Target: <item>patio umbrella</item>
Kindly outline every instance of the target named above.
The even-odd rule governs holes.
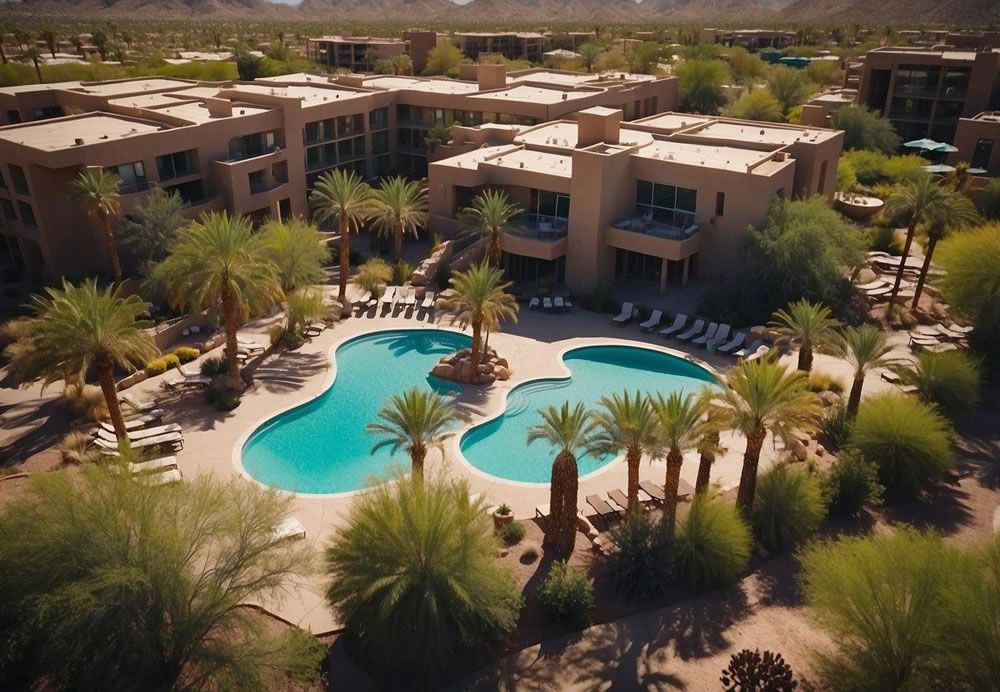
[[[905,147],[921,149],[927,151],[938,151],[937,147],[941,146],[943,144],[927,138],[923,138],[904,143]]]
[[[955,153],[959,151],[958,147],[945,143],[940,143],[931,150],[938,153]]]
[[[987,169],[976,167],[978,168],[971,168],[967,170],[968,174],[973,175],[985,175],[988,173]]]
[[[954,172],[955,168],[952,166],[944,164],[934,164],[932,165],[923,166],[922,170],[927,172],[940,174]]]

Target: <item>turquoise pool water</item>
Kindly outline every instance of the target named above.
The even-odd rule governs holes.
[[[376,439],[365,432],[365,426],[376,419],[377,412],[389,396],[417,386],[449,393],[460,391],[460,386],[426,374],[441,356],[470,345],[471,338],[440,329],[384,331],[350,340],[339,347],[335,353],[337,371],[334,384],[316,399],[272,418],[252,433],[242,451],[242,463],[247,472],[261,483],[281,489],[309,494],[341,493],[361,489],[370,475],[383,474],[394,464],[409,465],[408,457],[402,451],[393,458],[386,448],[371,456],[370,451]]]
[[[553,449],[543,441],[526,446],[527,429],[541,421],[538,410],[544,406],[580,401],[592,408],[601,397],[625,390],[668,394],[673,391],[695,392],[716,381],[712,374],[698,365],[662,352],[636,347],[610,345],[577,348],[564,354],[563,361],[572,374],[569,378],[537,380],[520,385],[509,393],[505,414],[465,432],[461,441],[461,451],[471,465],[493,476],[514,481],[547,483],[550,477]],[[611,456],[579,455],[578,468],[581,476],[595,471],[611,461]]]

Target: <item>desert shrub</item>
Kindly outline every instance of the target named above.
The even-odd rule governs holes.
[[[57,446],[61,456],[62,463],[81,465],[97,461],[101,456],[100,452],[92,447],[93,435],[83,431],[70,431]]]
[[[228,364],[225,359],[220,356],[204,359],[200,366],[200,372],[203,376],[212,377],[217,375],[226,373],[228,369]]]
[[[886,159],[884,167],[884,172],[887,178],[895,183],[903,183],[911,181],[923,174],[923,166],[927,166],[927,160],[921,156],[916,154],[909,154],[907,155],[891,156]]]
[[[811,391],[819,393],[820,392],[829,391],[840,394],[844,392],[844,386],[842,382],[834,376],[828,373],[816,370],[812,370],[809,375],[808,386]]]
[[[832,653],[817,653],[819,670],[828,688],[866,690],[915,690],[950,689],[939,680],[944,643],[945,611],[944,594],[959,556],[956,550],[947,548],[937,536],[903,528],[891,534],[877,533],[864,537],[845,537],[835,542],[813,544],[800,555],[802,588],[807,603],[819,623],[830,635],[836,647]]]
[[[441,670],[462,654],[479,652],[511,631],[516,624],[522,601],[510,570],[498,558],[492,524],[477,503],[468,502],[468,484],[427,477],[420,481],[397,475],[394,483],[383,483],[356,497],[344,528],[336,534],[326,551],[327,601],[363,655],[374,664],[389,669],[405,669],[412,672]]]
[[[891,393],[871,397],[862,401],[852,428],[850,443],[865,458],[877,466],[880,483],[889,491],[912,495],[929,483],[938,480],[952,466],[951,434],[946,420],[923,402],[906,394]]]
[[[548,575],[538,592],[538,598],[542,607],[553,620],[577,628],[585,627],[594,608],[594,594],[593,581],[582,571],[569,567],[565,561],[556,561],[551,567]]]
[[[198,349],[190,347],[179,347],[172,353],[182,365],[197,359],[200,355],[200,351]]]
[[[179,368],[181,363],[179,357],[173,353],[162,355],[162,360],[166,363],[168,368]]]
[[[210,386],[204,390],[204,398],[206,402],[217,410],[222,411],[229,411],[238,407],[241,401],[239,395],[223,387],[218,387]]]
[[[994,177],[986,186],[981,196],[979,206],[984,218],[991,221],[1000,220],[1000,179]]]
[[[967,555],[965,560],[955,566],[956,579],[945,591],[945,642],[949,656],[948,664],[958,685],[965,685],[974,690],[995,689],[1000,678],[1000,629],[996,626],[1000,619],[1000,535],[995,534],[993,538]]]
[[[581,305],[583,309],[591,312],[604,313],[610,313],[617,312],[620,308],[620,303],[610,287],[601,287],[593,293],[586,296],[581,300]]]
[[[817,477],[801,469],[779,464],[759,476],[751,521],[755,536],[770,551],[784,550],[800,543],[820,527],[826,515],[826,511],[821,484]]]
[[[887,252],[893,254],[899,254],[901,251],[896,234],[895,224],[882,226],[872,226],[869,235],[869,249],[873,251]]]
[[[525,537],[526,529],[522,523],[514,521],[504,527],[501,532],[502,540],[508,545],[513,545],[519,543]]]
[[[649,515],[634,512],[629,514],[624,521],[612,530],[612,540],[615,547],[605,558],[610,579],[616,590],[626,598],[648,599],[660,595],[667,586],[672,574],[671,557],[671,540],[669,524],[661,520],[655,520]]]
[[[726,692],[787,692],[797,688],[798,684],[794,679],[793,671],[780,654],[775,654],[769,651],[753,650],[745,649],[731,656],[728,666],[723,671],[721,681]]]
[[[923,351],[918,354],[917,361],[912,367],[899,368],[898,372],[906,383],[916,387],[919,397],[926,403],[936,405],[941,412],[954,422],[965,415],[980,398],[981,390],[981,367],[978,361],[961,351],[932,352]]]
[[[863,185],[872,185],[886,179],[886,156],[880,152],[862,149],[854,149],[846,152],[843,157],[853,169],[858,182]]]
[[[528,542],[522,547],[521,556],[521,561],[527,563],[535,562],[542,554],[540,546],[536,543],[532,542]]]
[[[877,506],[882,503],[883,487],[879,482],[877,468],[856,451],[848,451],[843,454],[831,468],[826,477],[826,493],[831,514],[855,515],[867,506]]]
[[[146,364],[145,373],[151,377],[165,373],[169,366],[168,361],[164,358],[157,358]]]
[[[834,448],[839,448],[845,444],[849,437],[850,433],[850,418],[848,414],[846,406],[842,401],[834,406],[830,407],[825,411],[822,423],[822,431],[828,441]]]
[[[723,586],[735,582],[745,570],[749,561],[751,546],[750,530],[734,506],[712,498],[705,494],[698,494],[693,501],[687,516],[681,523],[675,536],[673,549],[677,576],[696,589],[705,589]]]
[[[107,403],[102,390],[98,386],[88,385],[68,384],[64,390],[61,400],[77,415],[92,421],[96,421],[106,417],[108,413]]]
[[[402,285],[407,281],[414,270],[413,264],[401,259],[392,265],[393,276],[392,279],[393,283],[397,285]]]

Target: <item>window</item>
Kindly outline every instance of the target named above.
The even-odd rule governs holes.
[[[321,121],[306,123],[304,131],[304,143],[309,144],[317,142],[322,139],[321,130]]]
[[[531,188],[530,213],[538,216],[543,221],[545,216],[551,219],[568,220],[570,208],[570,196],[546,190]]]
[[[230,158],[236,160],[253,157],[272,152],[275,148],[276,141],[274,131],[270,132],[263,132],[232,138],[229,143],[229,148]]]
[[[670,185],[638,180],[636,184],[636,213],[651,220],[679,228],[686,228],[694,224],[697,198],[697,191],[693,189]]]
[[[821,164],[819,174],[819,178],[817,186],[817,193],[822,194],[825,186],[828,168],[828,163],[825,159]]]
[[[32,109],[32,119],[35,120],[49,119],[51,118],[62,117],[64,114],[62,107],[57,105],[58,106],[50,106]]]
[[[21,194],[29,195],[29,190],[28,183],[23,168],[17,165],[11,164],[10,169],[11,178],[14,189]]]
[[[176,192],[186,204],[199,204],[206,200],[206,196],[202,179],[195,180],[179,184],[165,189],[168,194]]]
[[[313,147],[306,149],[306,169],[309,170],[319,167],[321,163],[321,155],[322,147]]]
[[[187,150],[162,156],[156,157],[156,162],[159,178],[162,181],[193,174],[196,170],[195,165],[194,150]]]
[[[4,217],[9,220],[17,220],[17,215],[13,203],[6,199],[0,199],[0,207],[2,207]]]
[[[18,110],[7,110],[7,120],[8,124],[16,124],[21,122],[21,118],[20,114]]]
[[[717,192],[716,199],[715,214],[718,218],[724,216],[725,210],[725,192]]]
[[[107,172],[117,175],[121,180],[121,193],[126,194],[148,189],[148,182],[145,175],[143,162],[137,161],[108,167]]]
[[[980,168],[984,169],[988,168],[992,154],[994,144],[994,140],[990,139],[979,139],[976,144],[970,164],[972,168]]]
[[[384,131],[380,132],[374,132],[372,135],[372,147],[373,153],[378,154],[389,152],[389,143],[388,132]]]
[[[251,193],[257,193],[265,191],[268,187],[268,183],[265,169],[264,170],[253,171],[248,174],[248,182]]]
[[[388,127],[388,108],[379,108],[370,112],[369,117],[369,126],[371,130],[384,129]]]
[[[363,157],[365,154],[365,149],[366,145],[364,136],[354,138],[353,151],[355,157]]]
[[[0,189],[6,189],[7,187],[5,179],[1,171],[0,173]]]
[[[352,146],[351,144],[352,140],[341,140],[338,144],[338,158],[342,161],[352,159]]]
[[[31,204],[23,201],[18,201],[18,208],[22,223],[25,227],[32,228],[36,228],[37,224]]]

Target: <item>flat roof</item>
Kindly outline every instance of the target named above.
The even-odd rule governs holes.
[[[67,81],[55,83],[38,83],[0,87],[0,94],[11,94],[26,93],[36,91],[40,91],[64,89],[70,89],[81,86],[79,81]]]
[[[315,82],[323,84],[328,84],[332,83],[329,75],[316,74],[305,72],[296,72],[298,73],[285,74],[277,76],[265,77],[258,77],[253,81],[260,82],[271,82],[283,84],[302,82]]]
[[[178,92],[159,92],[148,94],[135,94],[112,99],[109,99],[108,104],[125,107],[146,108],[155,108],[160,106],[175,105],[187,99],[193,99],[194,97],[190,95],[183,95]]]
[[[581,92],[534,86],[523,84],[519,84],[501,90],[484,92],[475,94],[471,98],[496,99],[547,104],[554,104],[566,100],[584,98],[592,94],[588,92]]]
[[[311,38],[308,40],[328,42],[357,43],[364,43],[399,44],[404,43],[404,39],[386,37],[338,36],[324,36],[322,37]]]
[[[239,102],[232,102],[232,116],[212,116],[205,102],[199,101],[193,101],[164,107],[157,108],[156,112],[163,113],[197,123],[207,122],[213,120],[226,119],[232,117],[244,117],[269,112],[271,108]]]
[[[483,164],[494,165],[505,168],[518,169],[523,169],[546,174],[569,178],[572,174],[572,156],[564,155],[528,149],[520,148],[513,151],[504,153],[500,155],[482,162]]]
[[[578,144],[578,127],[576,121],[552,121],[526,129],[516,136],[515,141],[524,143],[530,146],[545,146],[572,149],[576,148]],[[625,146],[644,145],[653,141],[653,136],[649,133],[621,126],[620,130],[619,143]]]
[[[132,80],[78,85],[70,90],[77,92],[102,96],[112,96],[182,88],[193,86],[191,82],[182,80],[166,78],[151,77]]]
[[[303,85],[283,85],[267,86],[251,84],[240,84],[233,88],[238,91],[288,98],[298,98],[305,107],[320,105],[340,100],[345,100],[367,96],[366,92],[360,92],[336,87],[332,85],[321,86]]]
[[[700,125],[712,122],[714,119],[710,117],[683,113],[668,112],[635,121],[639,124],[656,128],[671,132],[691,127],[695,125]]]
[[[430,93],[455,94],[471,94],[480,90],[477,82],[464,81],[448,79],[423,79],[414,77],[385,75],[368,78],[364,80],[364,86],[386,89],[409,90]]]
[[[725,146],[712,146],[665,140],[656,140],[649,145],[641,148],[632,155],[643,158],[656,159],[709,168],[746,173],[748,166],[758,162],[771,153]]]
[[[23,145],[43,151],[55,151],[77,146],[75,141],[78,137],[88,144],[158,131],[165,127],[160,124],[103,113],[96,113],[41,121],[0,129],[0,139]]]
[[[800,141],[818,143],[836,135],[836,132],[814,128],[788,127],[779,127],[753,121],[737,121],[733,122],[715,121],[695,131],[686,134],[694,136],[715,138],[746,142],[771,144],[784,146]]]

